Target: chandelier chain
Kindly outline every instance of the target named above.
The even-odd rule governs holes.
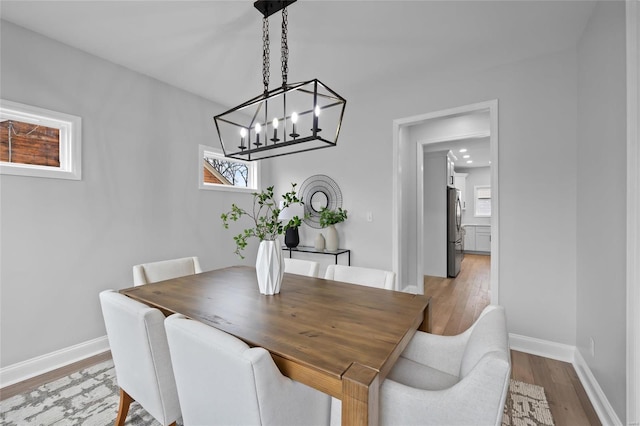
[[[286,7],[282,9],[282,21],[281,44],[281,58],[282,84],[284,88],[287,84],[288,70],[288,59],[289,55],[288,40],[287,38],[288,34],[288,14]]]
[[[264,92],[267,93],[268,92],[270,73],[270,53],[269,30],[269,23],[267,17],[263,17],[263,37],[262,35],[263,43],[263,78]]]

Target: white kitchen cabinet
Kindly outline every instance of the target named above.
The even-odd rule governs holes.
[[[462,209],[465,210],[466,208],[466,179],[469,173],[454,173],[454,185],[460,192],[460,198]]]
[[[464,250],[467,251],[475,251],[475,245],[476,247],[475,238],[475,227],[473,226],[464,226],[465,233],[464,234]]]
[[[491,225],[486,225],[468,224],[464,226],[465,230],[464,245],[464,250],[470,252],[491,253]]]
[[[475,229],[476,231],[475,244],[476,251],[487,252],[491,252],[491,230],[490,226],[476,226]]]
[[[446,156],[447,158],[447,186],[450,187],[455,187],[455,176],[454,163],[454,159],[453,155],[451,151],[448,151]]]

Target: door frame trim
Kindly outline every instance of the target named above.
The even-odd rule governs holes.
[[[422,180],[423,157],[422,153],[424,145],[433,143],[463,139],[472,135],[457,136],[442,140],[413,141],[403,142],[402,131],[408,127],[423,124],[430,120],[451,116],[489,110],[490,125],[489,129],[491,165],[492,207],[491,225],[492,229],[491,254],[491,303],[495,304],[499,303],[499,200],[498,145],[498,99],[486,101],[394,120],[393,125],[393,177],[392,242],[392,266],[398,277],[397,282],[399,287],[403,282],[404,274],[401,268],[402,249],[400,243],[401,237],[403,211],[402,202],[404,197],[409,197],[413,194],[406,194],[402,187],[402,170],[399,156],[401,143],[409,144],[409,150],[413,144],[420,155],[416,155],[417,159],[416,175],[418,187],[416,197],[417,201],[418,217],[422,217],[423,209]],[[422,263],[423,243],[422,238],[417,238],[418,243],[416,249],[418,259],[415,278],[417,290],[419,294],[423,293],[423,285],[417,285],[423,283]],[[422,235],[422,221],[418,220],[416,224],[418,235]]]
[[[640,420],[640,266],[640,195],[640,127],[640,85],[638,81],[640,74],[640,54],[638,50],[640,46],[640,7],[637,1],[627,0],[625,14],[626,25],[627,117],[627,242],[627,268],[626,272],[627,296],[627,348],[626,419],[628,424],[638,424]]]

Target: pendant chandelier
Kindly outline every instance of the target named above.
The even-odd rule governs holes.
[[[214,117],[222,148],[226,157],[249,161],[257,160],[324,148],[336,146],[341,126],[346,100],[317,79],[294,83],[287,83],[289,53],[287,35],[287,6],[297,0],[282,0],[278,1],[257,1],[253,4],[263,16],[263,93],[221,114]],[[269,91],[269,17],[282,9],[281,58],[282,86]]]

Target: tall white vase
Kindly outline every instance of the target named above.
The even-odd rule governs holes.
[[[279,294],[284,273],[284,261],[280,242],[277,238],[276,240],[265,240],[261,241],[259,247],[256,259],[256,271],[259,288],[261,294],[270,295]]]
[[[327,232],[325,240],[326,240],[326,250],[330,251],[334,251],[338,249],[339,242],[338,235],[337,231],[334,225],[331,225],[327,228]]]

